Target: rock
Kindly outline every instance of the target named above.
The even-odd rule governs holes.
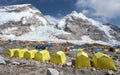
[[[74,35],[70,34],[60,34],[56,36],[57,38],[67,40],[75,40]]]
[[[110,72],[109,70],[107,74],[110,75],[115,75],[114,71],[110,70]]]
[[[58,74],[60,75],[64,75],[63,71],[62,71]]]
[[[96,71],[96,69],[95,68],[91,68],[92,71]]]
[[[0,55],[0,64],[1,64],[5,65],[6,63],[3,57]]]
[[[48,68],[47,73],[47,75],[59,75],[59,73],[56,69],[50,68]]]
[[[72,64],[72,62],[68,62],[67,61],[66,66],[71,66]]]
[[[17,62],[12,62],[13,65],[19,65],[21,63]]]
[[[6,59],[5,61],[7,64],[11,63],[11,60],[10,59]]]

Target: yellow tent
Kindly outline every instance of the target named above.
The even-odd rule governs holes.
[[[39,45],[44,45],[45,43],[41,41],[36,43]]]
[[[91,67],[90,62],[90,60],[87,54],[88,53],[86,53],[82,51],[78,53],[76,57],[76,59],[75,66],[79,68],[82,67],[82,68],[85,67]]]
[[[17,50],[21,50],[18,48],[12,48],[14,49],[10,49],[6,52],[6,56],[11,57],[15,56],[14,55],[14,52]]]
[[[80,52],[85,50],[82,48],[78,48],[78,52],[79,50]]]
[[[104,69],[113,70],[117,70],[116,65],[115,67],[115,63],[112,59],[112,58],[102,53],[98,52],[99,53],[94,54],[93,59],[93,63],[96,68]]]
[[[26,51],[24,54],[24,58],[27,59],[33,59],[35,57],[35,53],[39,52],[37,51],[39,50],[28,50],[30,51]]]
[[[38,51],[35,55],[34,60],[42,62],[44,62],[50,59],[50,55],[48,51],[46,50],[41,50],[43,51]]]
[[[19,58],[23,58],[24,57],[24,53],[29,50],[27,48],[23,48],[25,49],[16,50],[13,57]]]
[[[66,56],[64,52],[60,51],[59,51],[55,53],[51,56],[50,63],[53,64],[61,64],[61,65],[65,63],[66,61]]]

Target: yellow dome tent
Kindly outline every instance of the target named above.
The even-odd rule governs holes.
[[[63,65],[66,61],[66,56],[64,52],[60,51],[57,52],[53,54],[52,55],[50,61],[51,64],[59,64]]]
[[[30,51],[26,51],[24,54],[24,58],[27,59],[33,59],[35,57],[35,53],[39,52],[37,51],[39,50],[28,50]]]
[[[13,57],[19,58],[23,58],[24,57],[24,53],[29,50],[27,48],[23,48],[25,49],[16,50]]]
[[[90,60],[87,54],[88,53],[86,53],[82,51],[78,53],[76,57],[76,59],[75,66],[79,68],[82,67],[80,68],[87,67],[91,67],[90,62]]]
[[[14,49],[10,49],[6,52],[6,56],[11,57],[15,56],[14,55],[14,52],[17,50],[21,50],[18,48],[12,48]]]
[[[44,62],[50,59],[50,55],[48,51],[46,50],[41,50],[43,51],[38,51],[35,55],[34,60],[42,62]]]
[[[98,52],[94,54],[93,59],[93,63],[96,68],[104,69],[113,70],[117,70],[116,65],[115,67],[115,63],[112,59],[112,58],[102,53]]]

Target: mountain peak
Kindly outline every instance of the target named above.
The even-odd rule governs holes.
[[[76,11],[72,11],[73,12],[69,15],[79,18],[86,19],[88,18],[83,14],[81,12],[79,13]]]
[[[19,5],[15,5],[5,6],[0,6],[0,17],[2,17],[0,21],[0,25],[1,24],[7,23],[11,21],[17,21],[15,22],[21,21],[24,17],[25,19],[34,17],[40,21],[43,21],[41,22],[45,24],[43,25],[47,25],[47,21],[39,10],[32,5],[30,4],[23,4]]]

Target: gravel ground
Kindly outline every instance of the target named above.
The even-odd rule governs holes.
[[[59,65],[53,65],[49,64],[49,62],[48,61],[43,63],[36,61],[32,60],[28,60],[17,58],[11,58],[7,57],[4,55],[6,51],[10,48],[22,48],[35,49],[36,44],[35,42],[32,44],[28,44],[27,42],[15,41],[3,41],[5,42],[0,42],[0,55],[4,57],[4,58],[7,63],[7,64],[4,65],[0,64],[0,75],[47,75],[47,69],[50,68],[54,68],[58,70],[60,74],[61,75],[109,75],[108,72],[108,70],[95,69],[94,67],[90,68],[77,68],[72,65],[73,66]],[[67,47],[73,45],[71,44],[57,44],[55,45],[51,48],[49,50],[50,54],[54,54],[52,53],[56,52],[60,50],[63,50],[64,52],[66,46]],[[70,52],[65,52],[67,56],[67,62],[71,62],[73,58],[74,60],[75,58],[75,57],[78,52],[76,51],[72,51]],[[116,65],[118,69],[115,73],[115,75],[120,75],[120,61],[116,61]],[[114,53],[103,52],[110,55],[111,53],[111,55],[115,55],[119,56],[120,59],[120,54]],[[84,51],[87,52],[90,58],[93,56],[91,52],[87,50]]]

